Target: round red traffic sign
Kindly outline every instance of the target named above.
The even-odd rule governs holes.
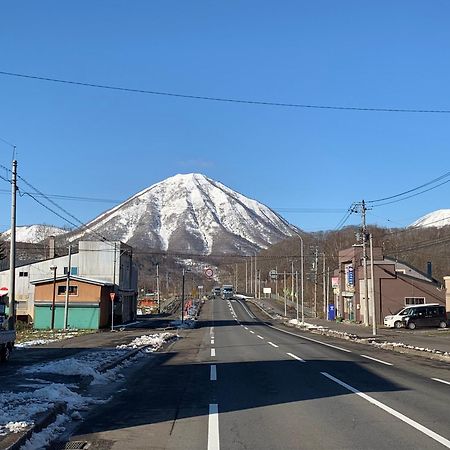
[[[204,272],[206,277],[208,278],[212,278],[214,274],[213,269],[208,267],[209,268],[205,268]]]
[[[3,296],[8,294],[9,289],[6,287],[1,287],[0,290],[0,296]]]

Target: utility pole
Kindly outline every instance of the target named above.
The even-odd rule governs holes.
[[[258,272],[257,271],[257,257],[255,253],[254,269],[255,271],[254,276],[255,274],[255,298],[258,298],[257,281]]]
[[[160,312],[160,292],[159,273],[159,263],[157,263],[156,266],[156,282],[157,300],[157,307],[158,315]]]
[[[304,324],[304,244],[303,240],[301,236],[299,236],[299,237],[301,241],[301,298],[302,324]]]
[[[299,288],[298,275],[298,271],[295,272],[296,288],[296,325],[298,325],[299,321]]]
[[[278,301],[278,274],[277,265],[275,269],[276,274],[276,278],[275,285],[276,283],[275,289],[276,293],[275,291],[276,298]]]
[[[294,263],[295,262],[291,261],[291,298],[292,304],[294,301]]]
[[[250,289],[250,294],[253,294],[253,259],[251,255],[250,256]]]
[[[235,263],[235,292],[239,291],[238,290],[238,265],[239,264]]]
[[[363,259],[364,286],[364,312],[365,310],[364,319],[364,325],[369,327],[369,311],[368,288],[367,263],[367,238],[366,215],[366,211],[367,209],[365,205],[365,201],[363,199],[361,203],[362,227],[362,237]]]
[[[323,288],[323,304],[324,314],[324,318],[327,319],[327,313],[326,294],[326,256],[324,251],[323,253],[323,272],[322,276]]]
[[[248,259],[249,258],[245,257],[245,292],[246,296],[248,292]]]
[[[330,268],[328,265],[327,271],[326,290],[326,318],[328,319],[329,302],[330,280]]]
[[[371,292],[372,319],[372,332],[373,336],[376,336],[377,332],[376,308],[375,295],[375,285],[374,272],[373,249],[373,243],[372,234],[369,235],[370,253],[370,259],[371,279],[371,283],[372,287]]]
[[[286,292],[286,287],[287,289],[286,280],[286,271],[284,271],[284,287],[283,291],[284,305],[284,316],[287,317],[287,309]]]
[[[315,249],[314,262],[314,317],[317,318],[317,298],[318,278],[318,249],[317,245]]]
[[[12,160],[11,199],[11,230],[10,253],[10,275],[9,298],[9,311],[8,328],[13,331],[16,327],[16,311],[15,288],[15,279],[16,257],[16,203],[17,181],[17,160]]]
[[[183,325],[184,321],[184,309],[185,291],[185,270],[183,267],[182,274],[182,288],[181,307],[181,322]]]
[[[72,246],[70,245],[69,245],[68,266],[66,284],[65,300],[64,317],[64,325],[63,329],[67,331],[68,321],[68,315],[69,293],[70,281],[71,267]]]

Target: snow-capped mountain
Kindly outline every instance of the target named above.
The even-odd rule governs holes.
[[[136,247],[207,254],[216,253],[230,253],[249,254],[295,234],[295,228],[268,207],[236,192],[220,183],[200,174],[184,174],[171,177],[138,193],[123,203],[102,214],[86,225],[85,231],[75,231],[68,235],[69,240],[88,239],[98,239],[100,235],[110,240],[120,240]]]
[[[441,209],[430,213],[420,218],[411,224],[409,227],[419,228],[422,227],[435,227],[440,228],[445,226],[450,225],[450,209]]]
[[[57,236],[68,232],[68,230],[53,226],[48,225],[34,224],[36,225],[24,226],[16,226],[16,241],[19,242],[33,243],[37,243],[51,236]],[[0,238],[9,242],[11,234],[11,231],[10,229],[0,234]]]

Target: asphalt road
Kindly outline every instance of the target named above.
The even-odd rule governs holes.
[[[199,328],[189,331],[167,351],[128,374],[124,385],[110,402],[100,407],[84,421],[74,434],[72,440],[90,442],[93,449],[381,449],[425,449],[450,448],[450,376],[447,364],[398,354],[326,337],[275,329],[256,319],[251,306],[239,301],[218,300],[208,302],[203,309]]]

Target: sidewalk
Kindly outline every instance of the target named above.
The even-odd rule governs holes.
[[[413,330],[385,328],[382,326],[377,329],[376,340],[380,342],[386,342],[405,345],[425,349],[436,350],[445,353],[450,353],[450,329],[425,328]],[[361,324],[346,322],[329,321],[324,319],[317,319],[305,317],[306,323],[338,332],[354,335],[361,339],[365,339],[374,338],[372,331],[372,327],[367,327]],[[257,301],[265,305],[267,311],[278,315],[284,317],[284,306],[281,302],[270,299],[258,299]],[[296,314],[295,308],[289,305],[287,317],[289,319],[295,318]]]

